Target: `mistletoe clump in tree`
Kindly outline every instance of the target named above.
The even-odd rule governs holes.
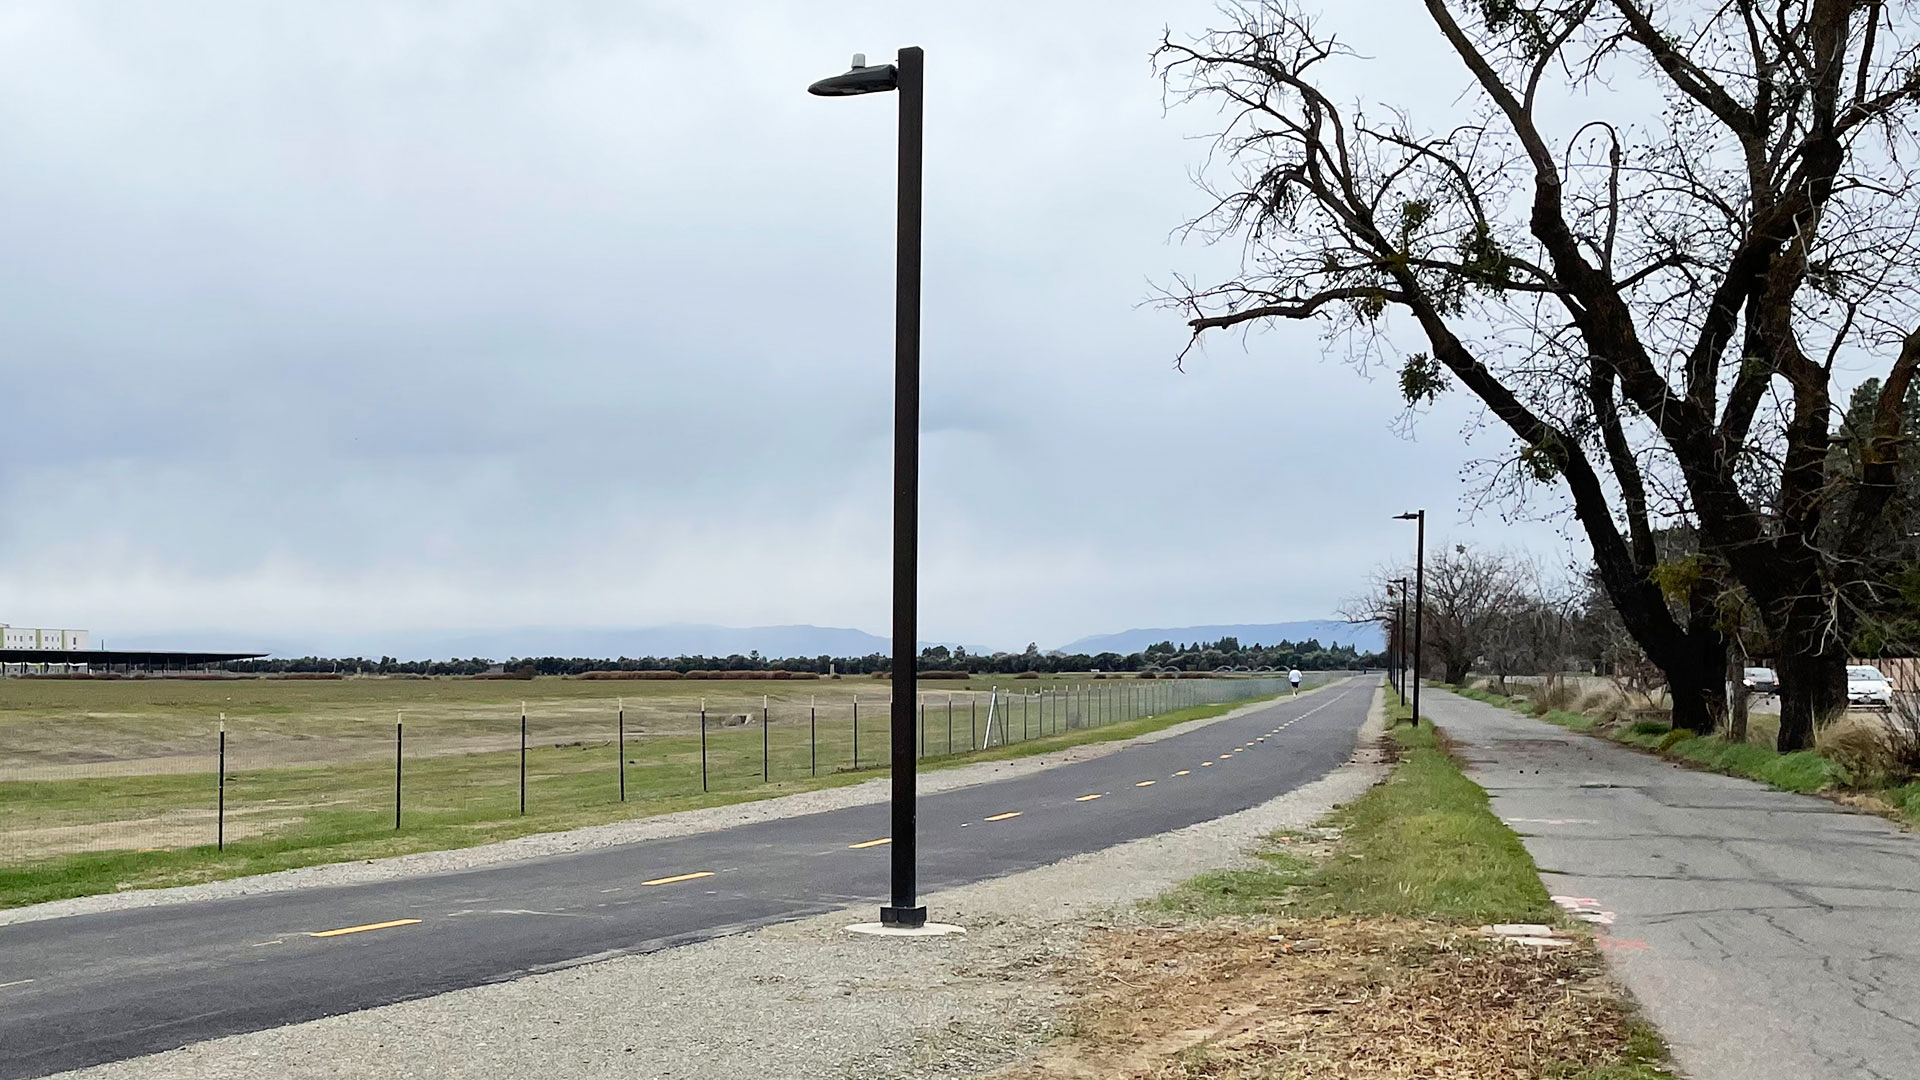
[[[1457,381],[1513,436],[1514,452],[1485,478],[1493,491],[1558,485],[1591,542],[1598,577],[1630,634],[1668,677],[1677,725],[1706,732],[1726,715],[1727,630],[1750,611],[1781,668],[1783,750],[1807,746],[1817,717],[1843,706],[1848,643],[1880,593],[1870,554],[1889,540],[1888,504],[1903,469],[1902,406],[1920,358],[1912,115],[1920,90],[1912,9],[1875,0],[1737,0],[1714,4],[1425,0],[1424,11],[1468,95],[1444,126],[1422,127],[1409,111],[1341,104],[1363,85],[1365,61],[1288,0],[1228,5],[1222,26],[1186,43],[1166,38],[1156,56],[1171,98],[1220,105],[1228,118],[1203,181],[1217,201],[1195,228],[1244,243],[1243,274],[1222,284],[1177,283],[1167,298],[1187,312],[1194,335],[1269,320],[1320,320],[1367,362],[1395,355],[1406,400],[1417,404]],[[1866,368],[1880,380],[1849,455],[1831,453],[1846,371]],[[1698,538],[1695,554],[1663,562],[1656,536],[1678,527]],[[1388,337],[1390,319],[1409,319],[1425,348],[1399,359]]]

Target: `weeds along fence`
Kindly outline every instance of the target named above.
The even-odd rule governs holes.
[[[210,848],[251,855],[301,847],[337,846],[345,859],[399,831],[444,832],[446,845],[515,831],[523,818],[556,828],[702,805],[761,786],[887,768],[892,736],[891,702],[879,682],[874,689],[825,701],[790,693],[784,698],[722,694],[662,706],[619,699],[472,712],[462,716],[325,723],[272,714],[176,723],[164,738],[128,724],[115,728],[111,752],[88,745],[84,731],[35,753],[0,755],[0,868],[54,859]],[[1271,696],[1287,687],[1281,678],[1098,680],[1029,690],[1018,685],[921,693],[913,711],[916,752],[922,761],[952,758],[1191,708]]]

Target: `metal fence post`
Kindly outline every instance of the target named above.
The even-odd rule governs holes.
[[[810,760],[810,776],[817,776],[817,697],[810,695],[809,718]]]
[[[526,776],[528,723],[527,718],[526,704],[523,700],[520,721],[520,741],[519,814],[524,815],[526,811]]]
[[[946,712],[946,734],[945,753],[949,755],[953,752],[953,725],[952,696],[950,692],[946,696],[945,708]]]
[[[619,797],[621,802],[626,802],[626,781],[625,772],[626,760],[624,752],[624,699],[617,699],[617,736],[619,760]]]
[[[224,851],[224,790],[226,778],[226,746],[227,740],[226,719],[223,712],[220,717],[218,758],[217,763],[217,819],[216,834],[217,850]]]
[[[768,782],[770,778],[769,749],[769,716],[768,697],[763,695],[762,723],[763,741],[763,783]]]
[[[702,789],[703,793],[708,791],[708,751],[707,740],[706,701],[702,697],[700,704],[699,719],[701,754],[701,767]]]
[[[395,801],[394,827],[397,831],[401,828],[402,800],[403,725],[402,715],[397,713],[396,724],[395,773],[394,783]]]
[[[853,695],[852,714],[852,745],[853,767],[856,772],[859,768],[859,745],[858,741],[859,731],[859,701],[857,692]]]
[[[970,702],[970,752],[977,751],[979,735],[978,728],[977,697],[971,697]]]

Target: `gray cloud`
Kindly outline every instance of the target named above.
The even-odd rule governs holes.
[[[1165,116],[1146,59],[1162,25],[1200,29],[1208,3],[888,4],[502,2],[293,4],[45,2],[8,5],[0,33],[0,619],[129,633],[193,630],[368,643],[421,627],[663,623],[886,625],[893,115],[888,99],[822,103],[802,91],[858,48],[878,58],[907,40],[929,47],[924,637],[1007,645],[1138,626],[1323,617],[1411,538],[1384,515],[1422,501],[1436,511],[1436,537],[1468,536],[1457,499],[1464,403],[1445,401],[1411,444],[1388,434],[1393,388],[1358,376],[1301,326],[1216,342],[1175,373],[1183,327],[1140,301],[1173,271],[1224,274],[1234,253],[1169,243],[1169,232],[1203,203],[1187,179],[1211,117],[1194,109]]]

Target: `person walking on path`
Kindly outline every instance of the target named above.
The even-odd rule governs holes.
[[[1782,792],[1747,780],[1681,768],[1658,757],[1435,689],[1425,712],[1455,745],[1468,776],[1488,791],[1493,812],[1520,834],[1556,904],[1593,924],[1610,967],[1667,1038],[1681,1072],[1693,1080],[1867,1080],[1920,1077],[1920,888],[1920,838],[1879,817],[1852,813],[1825,799]]]
[[[1302,674],[1297,668],[1289,669],[1288,677],[1292,688],[1293,693],[1296,697],[1302,681]]]

